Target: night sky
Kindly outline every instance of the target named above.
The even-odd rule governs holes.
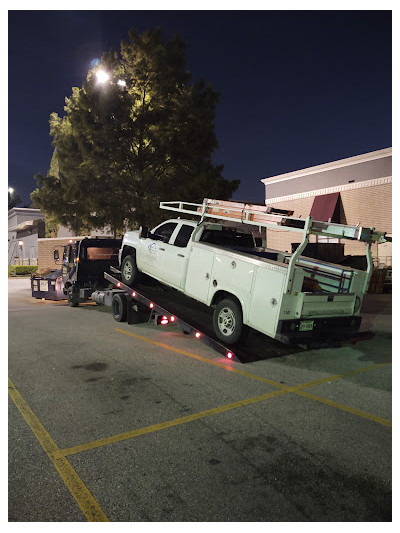
[[[215,125],[219,147],[213,158],[214,163],[223,164],[225,179],[241,179],[241,184],[233,199],[264,203],[264,187],[259,179],[392,146],[391,131],[391,11],[117,11],[9,11],[9,49],[8,96],[9,108],[8,185],[16,189],[24,204],[30,203],[29,194],[35,187],[34,174],[48,171],[53,150],[49,133],[48,118],[53,111],[63,115],[64,98],[71,95],[72,87],[82,85],[93,59],[110,49],[119,50],[120,41],[128,38],[128,30],[133,27],[141,32],[151,27],[161,26],[167,38],[176,33],[187,43],[187,62],[194,79],[202,78],[221,94],[216,113]]]

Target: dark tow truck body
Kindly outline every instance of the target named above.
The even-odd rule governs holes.
[[[110,272],[110,267],[118,267],[118,252],[121,245],[121,239],[88,237],[81,240],[71,241],[65,246],[62,261],[62,279],[64,287],[64,294],[67,296],[69,304],[74,307],[80,303],[87,300],[94,291],[105,289],[109,286],[109,282],[104,278],[104,272]],[[55,260],[57,260],[57,254],[55,254]]]

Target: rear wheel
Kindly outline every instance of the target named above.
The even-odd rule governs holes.
[[[134,255],[128,255],[122,260],[121,270],[122,282],[130,287],[133,287],[133,284],[137,281],[139,274],[136,263],[136,259]]]
[[[220,301],[216,306],[213,317],[214,331],[219,340],[220,340],[227,344],[233,344],[237,342],[242,335],[243,327],[243,323],[242,312],[240,304],[229,298],[227,298]]]
[[[125,322],[127,319],[127,300],[124,294],[117,293],[113,296],[112,301],[112,313],[115,320],[119,322]]]

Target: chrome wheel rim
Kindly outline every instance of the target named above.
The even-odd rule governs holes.
[[[123,272],[125,279],[129,280],[131,278],[132,274],[132,266],[130,262],[129,261],[125,263],[124,267]]]
[[[235,329],[235,324],[236,324],[234,312],[228,307],[224,307],[218,314],[218,325],[219,329],[223,335],[228,336],[232,335]]]

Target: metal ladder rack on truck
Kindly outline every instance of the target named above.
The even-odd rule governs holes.
[[[155,323],[159,323],[164,325],[171,324],[178,326],[184,333],[191,334],[198,340],[206,344],[218,353],[231,360],[241,362],[238,356],[230,349],[224,346],[179,317],[161,306],[141,293],[126,285],[118,279],[119,271],[112,267],[111,270],[115,275],[111,275],[105,271],[104,278],[116,287],[109,290],[95,291],[91,296],[92,300],[101,305],[111,306],[114,319],[119,322],[128,322],[128,324],[136,324],[154,319]]]
[[[178,289],[209,306],[214,306],[214,325],[218,339],[223,339],[226,331],[227,343],[234,344],[238,337],[232,335],[232,324],[247,325],[269,336],[288,343],[313,336],[357,331],[361,323],[360,310],[363,297],[367,290],[373,267],[371,249],[372,243],[382,243],[390,240],[385,233],[371,228],[318,221],[309,216],[304,219],[293,217],[293,212],[263,206],[204,199],[203,204],[176,201],[160,203],[160,208],[201,217],[187,246],[187,254],[177,254],[187,258],[183,281]],[[301,256],[311,235],[356,240],[366,243],[367,270],[363,271]],[[249,249],[225,245],[223,239],[215,240],[217,228],[222,238],[226,226],[230,230],[256,227],[295,231],[301,234],[301,242],[295,252],[291,254],[256,246]],[[168,285],[174,286],[166,272],[152,276]],[[130,239],[134,246],[141,247],[140,239],[149,239],[147,230],[139,234],[139,240]],[[169,241],[164,241],[160,250],[165,250],[165,242],[171,245],[177,237],[176,229]],[[140,252],[136,249],[137,267],[140,272],[142,267]],[[157,241],[149,245],[147,240],[145,245],[152,253],[156,251]],[[160,230],[158,226],[150,235],[151,239],[158,240],[157,234]],[[125,235],[122,247],[129,244],[129,236]],[[224,300],[221,310],[218,301],[222,292]],[[181,223],[180,219],[164,223]],[[214,235],[211,240],[208,235],[214,231]],[[164,266],[168,264],[165,254]],[[121,270],[124,277],[124,262]]]

